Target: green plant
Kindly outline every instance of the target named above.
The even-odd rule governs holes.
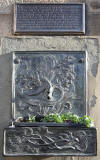
[[[35,116],[31,116],[30,118],[29,116],[29,122],[35,122]]]
[[[66,123],[65,122],[69,123],[70,122],[76,124],[81,124],[87,127],[92,127],[94,125],[94,121],[90,116],[86,116],[80,117],[75,114],[73,114],[70,112],[62,114],[61,115],[52,113],[53,114],[46,115],[45,114],[41,120],[41,122],[49,122],[64,123],[62,122]],[[36,120],[36,116],[33,116],[29,117],[29,122],[35,122]]]
[[[66,120],[70,120],[70,117],[73,115],[69,112],[67,113],[61,114],[61,118],[63,122],[66,122]]]
[[[63,122],[66,122],[68,120],[74,123],[79,123],[79,116],[76,115],[71,113],[72,112],[69,112],[61,115],[61,120],[62,118]]]
[[[55,122],[62,123],[63,121],[61,118],[61,116],[57,114],[51,113],[53,114],[45,115],[43,121],[46,122]]]
[[[79,116],[78,116],[74,114],[75,115],[70,116],[70,121],[74,123],[79,123]]]
[[[88,127],[92,127],[94,124],[94,120],[89,116],[82,116],[84,117],[80,117],[79,120],[80,123]]]

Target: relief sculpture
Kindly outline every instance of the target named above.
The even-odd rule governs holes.
[[[20,155],[20,153],[25,154],[25,153],[29,155],[30,154],[39,154],[44,153],[49,155],[49,153],[51,154],[58,153],[58,152],[62,154],[66,153],[70,155],[72,153],[77,155],[78,154],[83,154],[92,153],[92,152],[94,148],[91,149],[92,142],[90,145],[90,143],[91,139],[94,144],[94,132],[93,128],[92,131],[87,129],[80,129],[74,128],[74,131],[73,129],[69,129],[65,127],[42,127],[24,127],[22,128],[18,127],[20,128],[9,130],[11,129],[6,130],[5,134],[7,137],[6,141],[6,145],[8,146],[10,146],[5,148],[6,154],[8,154],[10,155],[11,153]]]
[[[26,116],[39,114],[58,113],[60,114],[66,112],[70,111],[75,113],[79,115],[81,114],[85,114],[85,89],[84,84],[86,83],[85,70],[85,54],[82,52],[78,53],[62,52],[46,53],[44,52],[40,53],[36,53],[34,52],[30,54],[32,55],[25,53],[27,54],[15,54],[14,57],[14,67],[13,76],[15,77],[15,81],[13,81],[13,85],[14,91],[13,95],[15,95],[14,99],[15,103],[14,102],[14,107],[15,119],[19,116]],[[80,77],[79,75],[80,72]]]
[[[21,52],[22,51],[13,53],[13,63],[12,86],[12,99],[13,97],[12,106],[12,111],[13,119],[12,123],[9,127],[4,130],[4,156],[23,156],[27,155],[33,156],[37,155],[42,156],[88,156],[96,155],[96,129],[85,125],[77,125],[73,125],[62,122],[63,123],[53,122],[43,122],[39,121],[31,122],[27,121],[21,122],[23,121],[18,122],[16,118],[25,118],[25,116],[29,118],[29,116],[42,117],[46,116],[45,114],[55,113],[59,115],[70,111],[72,114],[76,114],[80,116],[86,114],[86,53],[82,51],[43,51]]]

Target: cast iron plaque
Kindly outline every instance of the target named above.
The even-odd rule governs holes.
[[[96,142],[96,130],[95,128],[91,128],[71,127],[59,127],[55,126],[57,127],[21,127],[11,128],[5,129],[4,134],[4,155],[7,156],[23,156],[28,155],[54,156],[75,156],[73,155],[80,156],[95,156],[97,151],[96,150],[97,143]]]
[[[15,5],[14,14],[14,33],[17,34],[33,34],[39,35],[61,34],[85,34],[85,4],[83,3],[73,4],[19,4],[19,3]]]
[[[12,114],[14,118],[15,119],[21,116],[23,117],[26,116],[31,116],[31,115],[56,113],[61,114],[69,111],[76,114],[80,116],[86,114],[86,53],[83,51],[42,51],[24,52],[18,51],[20,52],[15,52],[13,56],[13,78],[12,83],[13,83],[12,87],[13,91],[13,102],[12,104],[13,114]]]

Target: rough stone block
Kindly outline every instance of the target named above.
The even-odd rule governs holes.
[[[88,53],[88,71],[90,75],[92,74],[95,78],[97,71],[97,69],[99,61],[99,53],[100,55],[99,47],[97,39],[93,38],[86,38],[78,37],[72,36],[74,37],[68,36],[60,36],[50,37],[52,36],[47,37],[43,36],[44,37],[39,36],[35,36],[33,37],[27,37],[21,38],[17,37],[9,38],[2,38],[1,41],[1,48],[2,54],[11,53],[9,52],[18,51],[37,51],[35,50],[42,51],[53,50],[58,51],[56,50],[63,51],[87,51]],[[92,66],[94,66],[94,70],[93,68]]]

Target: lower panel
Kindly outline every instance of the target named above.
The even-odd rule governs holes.
[[[94,128],[89,128],[69,127],[47,127],[41,126],[43,127],[21,127],[9,128],[5,129],[4,134],[4,155],[7,156],[20,156],[30,155],[49,156],[68,156],[73,155],[84,156],[92,156],[96,155],[96,129]]]

